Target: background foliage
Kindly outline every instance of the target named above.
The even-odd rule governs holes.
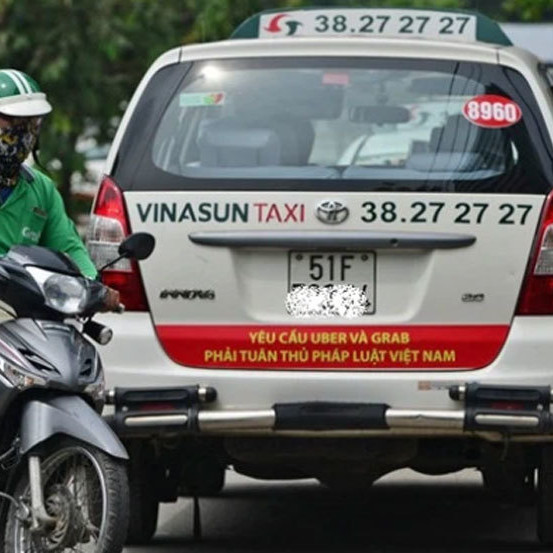
[[[47,93],[55,109],[45,122],[41,140],[41,157],[56,180],[65,199],[69,200],[71,175],[84,171],[84,158],[76,150],[77,141],[85,135],[93,137],[100,143],[109,142],[113,137],[117,124],[134,89],[147,68],[156,57],[167,49],[185,43],[210,41],[226,38],[240,22],[257,11],[269,8],[297,7],[303,5],[321,5],[456,8],[478,9],[494,18],[502,20],[553,21],[553,0],[367,0],[363,1],[335,0],[331,2],[324,0],[59,0],[0,0],[0,66],[20,69],[32,75]]]

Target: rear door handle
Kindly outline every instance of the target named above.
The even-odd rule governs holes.
[[[215,231],[193,232],[188,235],[189,240],[197,244],[216,247],[243,248],[281,248],[322,249],[333,248],[350,250],[365,249],[451,249],[467,247],[476,242],[476,236],[463,234],[426,232],[366,231],[280,231]]]

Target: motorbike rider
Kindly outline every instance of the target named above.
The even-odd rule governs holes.
[[[12,69],[0,69],[0,255],[5,255],[12,245],[40,245],[66,254],[77,264],[83,275],[93,279],[99,275],[73,223],[66,213],[63,201],[53,181],[43,173],[23,163],[31,152],[36,163],[37,143],[43,117],[52,111],[52,107],[34,79],[20,71]],[[105,310],[116,309],[119,304],[119,292],[108,288],[105,304]]]

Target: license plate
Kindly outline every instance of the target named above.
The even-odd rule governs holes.
[[[375,294],[376,256],[375,252],[349,252],[345,253],[329,252],[314,252],[292,251],[289,254],[289,291],[300,286],[323,287],[335,285],[352,285],[361,289],[367,297],[367,305],[363,315],[375,314]]]

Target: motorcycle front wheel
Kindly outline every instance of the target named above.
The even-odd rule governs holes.
[[[107,455],[96,448],[87,444],[70,440],[52,442],[48,453],[41,458],[42,484],[46,513],[55,520],[41,532],[31,532],[29,521],[21,519],[20,513],[14,505],[10,506],[7,516],[4,546],[5,553],[44,553],[48,552],[63,553],[75,552],[84,553],[118,553],[122,550],[127,531],[129,516],[129,492],[126,468],[122,462]],[[28,472],[25,467],[21,474],[13,492],[13,497],[31,506]]]

